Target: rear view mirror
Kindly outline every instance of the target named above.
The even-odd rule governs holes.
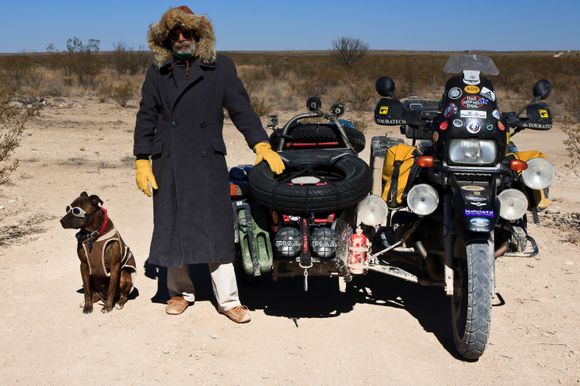
[[[546,99],[550,95],[552,87],[552,85],[550,81],[545,79],[541,79],[543,80],[540,80],[535,84],[533,88],[533,92],[534,98],[542,100]]]
[[[308,110],[314,112],[320,109],[321,107],[321,101],[319,97],[313,96],[311,97],[309,97],[306,103],[306,106]]]
[[[385,97],[390,97],[394,99],[396,99],[395,94],[394,96],[395,87],[395,83],[393,79],[387,76],[385,76],[378,79],[377,80],[375,85],[376,89],[376,90],[380,96]]]

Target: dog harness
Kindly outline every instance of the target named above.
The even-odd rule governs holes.
[[[83,248],[88,261],[89,268],[89,272],[91,276],[109,277],[110,275],[105,266],[104,255],[107,245],[113,242],[118,242],[121,249],[121,269],[128,269],[136,273],[136,263],[133,255],[128,246],[125,244],[117,230],[114,228],[107,233],[101,236],[96,240],[89,238],[82,241]]]

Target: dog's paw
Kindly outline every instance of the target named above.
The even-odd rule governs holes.
[[[102,307],[101,312],[104,313],[108,313],[112,311],[113,307],[108,305],[106,305]]]
[[[93,312],[93,306],[91,305],[84,305],[83,308],[83,313],[85,314],[89,314]]]
[[[124,305],[119,303],[116,303],[115,305],[115,309],[119,310],[123,309]]]

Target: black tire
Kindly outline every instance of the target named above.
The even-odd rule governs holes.
[[[454,270],[454,294],[451,299],[451,310],[454,344],[459,355],[468,360],[476,360],[483,354],[489,337],[491,324],[491,311],[494,282],[494,254],[492,242],[472,242],[462,247],[464,256],[456,259],[456,266]]]
[[[286,165],[286,171],[281,175],[276,177],[270,169],[267,163],[263,162],[254,167],[249,176],[249,185],[252,198],[259,204],[269,208],[296,214],[318,211],[333,211],[351,207],[367,196],[371,189],[371,173],[367,164],[359,158],[351,154],[332,151],[308,150],[279,152]],[[304,184],[300,186],[289,182],[296,175],[305,176],[315,176],[321,178],[325,185]]]
[[[343,142],[341,137],[336,127],[332,124],[298,124],[290,128],[288,132],[286,142],[302,142],[306,143],[329,142],[339,142],[340,146],[346,146]],[[343,126],[346,135],[355,151],[359,153],[365,148],[366,140],[364,133],[353,128]],[[270,139],[271,146],[276,149],[279,145],[282,134],[282,129],[277,129],[271,134]]]

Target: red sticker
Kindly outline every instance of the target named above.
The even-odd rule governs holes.
[[[504,131],[505,129],[505,125],[500,121],[498,121],[498,128],[500,131]]]
[[[448,127],[448,121],[442,121],[439,125],[439,129],[443,131],[445,131]]]

